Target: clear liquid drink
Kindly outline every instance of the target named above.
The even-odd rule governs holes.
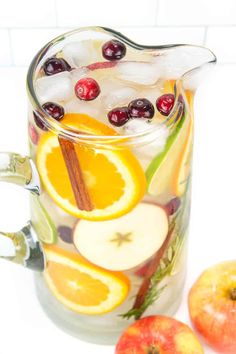
[[[113,343],[130,322],[143,316],[154,314],[172,315],[180,304],[186,270],[186,246],[189,220],[193,137],[193,97],[200,78],[215,60],[214,54],[202,47],[182,45],[147,47],[136,44],[114,31],[101,28],[85,28],[68,33],[56,39],[44,47],[33,60],[28,73],[29,115],[29,133],[30,155],[39,173],[41,192],[31,194],[32,226],[38,237],[45,261],[42,271],[36,273],[35,278],[38,298],[49,317],[67,332],[92,342],[109,344]]]

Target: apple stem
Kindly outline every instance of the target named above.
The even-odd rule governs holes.
[[[231,290],[230,288],[230,296],[231,300],[236,301],[236,288],[232,288]]]
[[[159,354],[159,353],[158,349],[154,346],[151,346],[151,348],[149,348],[147,354]]]

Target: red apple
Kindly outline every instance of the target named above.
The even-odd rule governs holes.
[[[172,318],[161,316],[150,316],[137,321],[129,327],[123,334],[119,340],[116,347],[115,354],[188,354],[203,354],[204,352],[200,343],[190,328],[186,325]]]
[[[230,261],[218,264],[206,270],[202,274],[193,286],[189,294],[189,309],[192,322],[197,331],[202,335],[208,344],[218,352],[228,354],[236,354],[236,261]]]
[[[117,65],[117,62],[116,61],[112,62],[108,62],[104,61],[105,62],[97,62],[87,65],[86,68],[92,71],[95,70],[100,69],[104,69],[111,68]]]

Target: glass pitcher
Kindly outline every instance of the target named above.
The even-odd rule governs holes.
[[[73,335],[94,343],[112,344],[129,323],[143,316],[154,314],[173,315],[179,306],[185,279],[187,242],[190,206],[192,149],[193,145],[193,97],[199,82],[216,61],[214,54],[206,48],[190,45],[145,46],[137,44],[113,30],[99,27],[90,27],[69,32],[53,40],[40,50],[31,63],[27,78],[27,86],[29,101],[29,157],[11,153],[0,153],[0,179],[23,187],[30,191],[31,219],[19,232],[0,233],[0,256],[34,270],[37,296],[41,305],[50,318],[61,328]]]

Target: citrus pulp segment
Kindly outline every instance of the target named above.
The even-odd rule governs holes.
[[[44,246],[47,260],[47,267],[44,273],[45,280],[49,288],[56,298],[68,308],[78,313],[90,315],[97,315],[106,313],[111,311],[122,303],[127,297],[129,290],[129,281],[127,277],[121,273],[108,272],[91,264],[85,260],[78,254],[67,251],[55,246]]]
[[[75,143],[75,148],[85,183],[91,200],[94,207],[92,211],[81,210],[77,207],[66,167],[59,144],[57,135],[51,132],[46,132],[41,138],[38,146],[37,159],[37,165],[41,179],[46,190],[51,197],[59,206],[70,214],[80,218],[91,220],[105,220],[120,216],[131,210],[141,199],[145,193],[146,181],[144,173],[138,161],[128,148],[118,149],[94,147],[80,143]],[[62,123],[87,133],[99,135],[116,135],[114,130],[86,115],[78,114],[66,114]]]

